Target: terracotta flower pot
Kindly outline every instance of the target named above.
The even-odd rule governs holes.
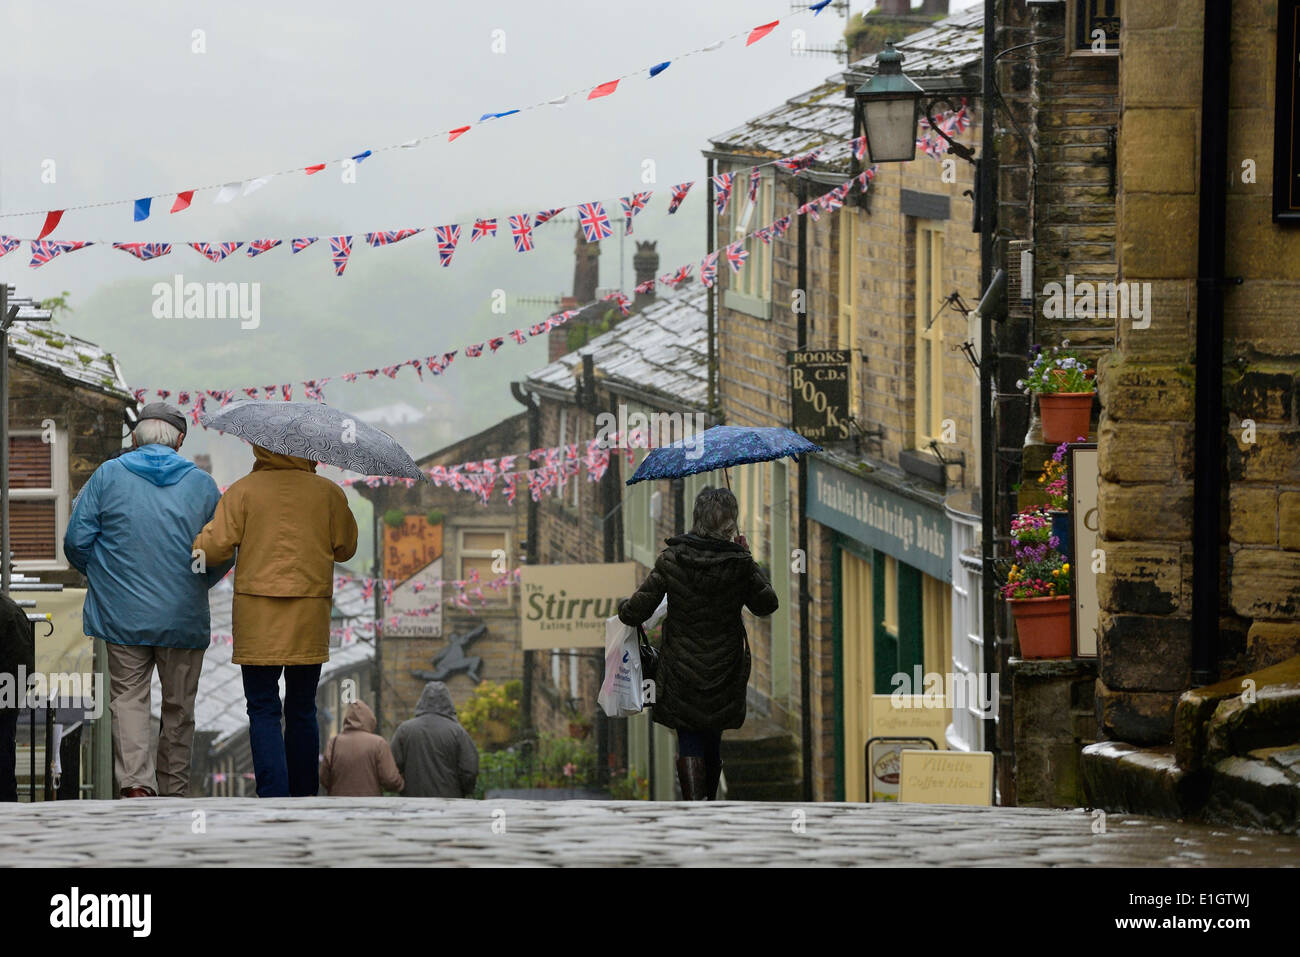
[[[1089,432],[1094,392],[1081,393],[1043,393],[1038,396],[1043,440],[1054,445],[1064,442],[1075,442],[1081,436],[1086,439]]]
[[[1071,658],[1070,615],[1071,602],[1069,595],[1026,599],[1013,599],[1009,601],[1015,620],[1022,658]]]

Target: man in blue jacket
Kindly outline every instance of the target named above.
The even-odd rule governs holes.
[[[115,774],[122,797],[185,796],[189,786],[195,698],[204,654],[211,641],[207,590],[224,576],[234,560],[210,567],[190,550],[195,536],[213,516],[220,494],[212,478],[177,453],[187,432],[185,418],[175,407],[159,402],[146,405],[132,433],[133,449],[100,465],[75,500],[63,544],[65,556],[90,582],[82,613],[84,634],[106,641],[110,681],[110,706]],[[151,678],[157,666],[162,690],[161,725],[156,758],[151,749]]]

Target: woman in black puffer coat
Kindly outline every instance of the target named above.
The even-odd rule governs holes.
[[[619,619],[633,628],[651,617],[665,594],[669,596],[662,634],[653,708],[653,721],[678,731],[677,769],[685,800],[715,800],[722,767],[720,752],[721,731],[742,727],[746,713],[746,690],[750,669],[750,652],[740,610],[745,606],[755,615],[766,616],[778,609],[778,598],[767,577],[754,560],[737,528],[738,504],[728,489],[707,487],[698,494],[694,507],[694,526],[688,534],[669,539],[654,568],[637,592],[619,605]]]

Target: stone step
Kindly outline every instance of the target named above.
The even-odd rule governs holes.
[[[1139,812],[1172,819],[1183,819],[1195,816],[1204,804],[1206,787],[1205,777],[1179,768],[1172,748],[1167,746],[1143,748],[1121,742],[1103,741],[1084,747],[1081,752],[1080,771],[1087,805],[1114,812]]]
[[[729,800],[796,801],[802,798],[800,747],[795,735],[772,722],[751,716],[742,728],[724,733],[721,748]]]
[[[747,782],[735,781],[728,774],[727,800],[741,801],[797,802],[802,800],[802,782],[797,779],[793,780],[766,782]]]
[[[1288,746],[1255,750],[1245,757],[1229,756],[1215,765],[1211,774],[1205,816],[1211,822],[1300,834],[1300,741]]]
[[[1240,757],[1255,749],[1284,746],[1300,738],[1300,655],[1273,666],[1185,693],[1178,703],[1175,718],[1175,754],[1179,767],[1189,771],[1213,768],[1228,757]]]

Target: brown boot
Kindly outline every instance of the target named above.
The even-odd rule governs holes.
[[[134,786],[136,787],[122,788],[120,794],[122,798],[156,797],[156,793],[150,788],[143,786]]]
[[[688,801],[703,801],[707,799],[706,792],[706,771],[705,762],[702,757],[677,757],[677,768],[683,800]]]
[[[708,801],[716,801],[723,764],[720,760],[716,765],[706,767],[706,792]]]

